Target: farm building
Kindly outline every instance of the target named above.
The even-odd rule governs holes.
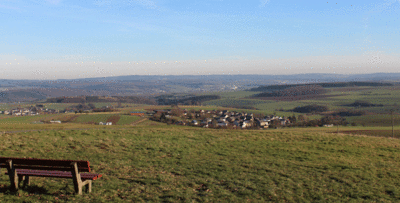
[[[130,112],[131,116],[144,116],[145,114],[145,112],[131,112],[131,114]]]

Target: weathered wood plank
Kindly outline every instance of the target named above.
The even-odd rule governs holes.
[[[0,167],[5,167],[3,166],[7,164],[7,160],[13,160],[13,164],[16,166],[20,165],[21,167],[26,166],[24,167],[31,166],[39,166],[46,167],[44,166],[53,167],[63,167],[68,168],[72,162],[76,162],[78,167],[79,168],[81,172],[90,172],[90,166],[89,161],[77,160],[60,160],[46,159],[26,158],[5,157],[0,157]]]
[[[72,162],[74,163],[71,163],[71,171],[74,185],[75,191],[77,194],[81,195],[82,193],[82,181],[80,175],[78,171],[78,167],[76,162]]]
[[[36,170],[40,170],[57,171],[69,171],[70,169],[70,167],[61,167],[55,166],[57,167],[47,166],[42,166],[38,165],[34,166],[30,165],[21,165],[15,164],[14,167],[16,169],[23,169]],[[88,168],[78,168],[79,172],[89,172],[90,169]]]
[[[15,190],[18,190],[18,182],[19,184],[18,179],[17,172],[14,167],[13,165],[13,161],[11,160],[7,160],[7,170],[9,177],[11,185],[11,188]]]
[[[66,178],[72,178],[72,173],[70,172],[50,171],[44,171],[32,170],[16,169],[18,176],[28,176],[43,177],[47,177]],[[81,179],[84,180],[95,180],[103,176],[100,174],[84,173],[80,173]],[[8,175],[8,172],[5,173]]]
[[[102,177],[102,174],[82,173],[79,172],[90,172],[90,166],[89,161],[85,161],[77,160],[79,161],[69,160],[58,160],[46,159],[26,158],[0,157],[0,167],[8,168],[6,174],[9,176],[11,184],[12,189],[17,190],[20,182],[24,181],[24,187],[29,184],[30,180],[30,176],[44,177],[67,178],[72,178],[74,184],[75,192],[80,195],[82,194],[82,187],[86,185],[86,191],[91,192],[92,190],[92,181]]]

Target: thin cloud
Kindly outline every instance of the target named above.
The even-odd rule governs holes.
[[[148,8],[157,8],[157,5],[155,4],[156,3],[150,0],[132,0],[129,2],[134,2],[140,5],[144,6]]]
[[[265,7],[270,1],[271,0],[260,0],[260,7]]]
[[[151,0],[124,0],[120,1],[106,0],[96,0],[94,4],[98,6],[115,6],[130,5],[130,6],[134,4],[143,6],[147,8],[153,9],[158,8],[155,2]]]
[[[20,8],[16,7],[14,7],[3,5],[0,4],[0,8],[12,10],[20,10]]]
[[[110,0],[96,0],[94,3],[95,5],[100,6],[108,6],[112,4],[112,1]]]
[[[50,4],[57,5],[60,3],[61,3],[62,0],[46,0],[46,2]]]

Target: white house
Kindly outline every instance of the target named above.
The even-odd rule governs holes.
[[[228,125],[228,123],[224,122],[218,122],[218,124],[217,125],[221,127],[227,127]]]
[[[261,119],[263,120],[259,120],[257,121],[260,127],[267,128],[269,127],[269,121],[265,119]]]
[[[246,120],[246,121],[243,122],[242,127],[243,128],[251,127],[252,126],[251,122]]]
[[[108,122],[102,123],[104,122],[99,122],[99,125],[112,125],[112,122]]]
[[[327,127],[333,127],[335,125],[331,124],[325,124],[322,126]]]

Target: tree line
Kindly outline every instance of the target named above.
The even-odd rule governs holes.
[[[133,96],[112,96],[108,97],[100,96],[79,96],[75,97],[64,97],[48,98],[46,102],[47,103],[86,103],[107,102],[113,102],[128,103],[145,104],[156,105],[157,103],[154,99],[149,97]]]
[[[366,86],[376,87],[383,86],[393,86],[393,84],[391,83],[370,82],[337,82],[335,83],[320,83],[304,84],[300,84],[280,85],[273,85],[261,86],[254,88],[250,89],[250,91],[272,92],[274,91],[283,90],[289,88],[295,87],[299,87],[311,85],[316,85],[320,86],[324,88],[337,88],[341,87]]]

